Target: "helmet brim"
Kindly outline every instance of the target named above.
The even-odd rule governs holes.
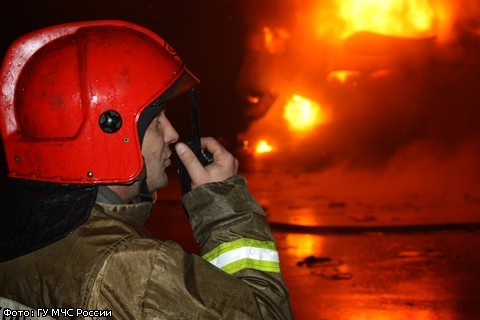
[[[161,111],[164,107],[167,102],[172,100],[194,87],[199,83],[199,80],[189,71],[186,68],[183,73],[172,86],[155,100],[146,107],[144,108],[139,117],[137,124],[137,128],[140,144],[142,145],[144,136],[147,128],[150,123]]]
[[[188,69],[185,69],[183,74],[179,78],[168,90],[159,97],[158,102],[162,104],[172,100],[182,94],[186,92],[200,83],[199,79],[192,74]]]

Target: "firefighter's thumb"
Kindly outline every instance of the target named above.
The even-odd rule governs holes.
[[[196,157],[193,151],[185,144],[181,142],[179,142],[175,145],[175,149],[180,160],[185,167],[192,181],[193,182],[197,180],[199,175],[202,175],[204,168],[200,162]]]

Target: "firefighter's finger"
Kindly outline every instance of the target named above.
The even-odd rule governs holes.
[[[192,186],[194,181],[203,180],[202,177],[206,175],[205,169],[200,162],[196,157],[193,151],[185,144],[181,142],[179,142],[175,145],[175,149],[180,160],[185,167],[192,181]]]

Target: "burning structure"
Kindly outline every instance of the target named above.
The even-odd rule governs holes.
[[[249,128],[238,136],[244,152],[255,158],[260,167],[267,162],[269,170],[332,170],[343,173],[360,168],[374,170],[376,182],[380,172],[406,187],[415,181],[423,181],[419,188],[438,187],[439,184],[460,187],[468,183],[478,189],[480,178],[476,163],[480,156],[479,129],[480,110],[477,106],[480,96],[480,5],[477,1],[403,0],[313,0],[303,1],[249,1],[246,8],[250,31],[247,43],[247,52],[238,85],[241,94],[246,97],[246,111],[251,121]]]
[[[252,27],[248,43],[248,50],[239,84],[240,89],[247,98],[248,112],[253,122],[249,129],[238,137],[255,153],[255,146],[262,140],[272,146],[270,150],[292,154],[298,147],[302,154],[320,150],[337,161],[347,157],[359,160],[366,153],[390,157],[400,148],[420,139],[458,145],[476,135],[477,97],[477,70],[480,60],[475,51],[480,42],[479,5],[475,2],[389,0],[385,1],[318,1],[286,1],[282,7],[271,6],[281,11],[263,15],[258,3],[252,3],[248,9]]]

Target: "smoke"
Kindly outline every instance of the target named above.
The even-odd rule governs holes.
[[[368,172],[372,174],[370,182],[379,186],[394,181],[398,188],[431,189],[451,189],[455,187],[466,190],[480,186],[478,163],[480,146],[480,109],[477,105],[480,98],[480,6],[476,1],[444,2],[429,2],[436,11],[434,34],[423,34],[416,37],[391,36],[368,31],[359,31],[339,41],[339,20],[334,18],[335,1],[299,1],[261,2],[270,6],[269,10],[258,10],[258,2],[246,3],[245,20],[251,29],[246,45],[244,63],[238,85],[240,94],[245,97],[256,97],[255,103],[245,101],[245,112],[250,120],[250,127],[238,136],[240,141],[249,140],[252,144],[259,139],[265,139],[276,147],[276,152],[258,157],[255,165],[274,170],[294,171],[327,170],[345,178],[354,172]],[[283,107],[292,94],[299,94],[317,102],[331,113],[333,119],[307,134],[301,134],[290,130],[282,117]],[[333,71],[352,70],[346,80],[331,78]],[[264,44],[266,30],[272,39],[269,45]],[[322,22],[320,31],[317,19]]]

